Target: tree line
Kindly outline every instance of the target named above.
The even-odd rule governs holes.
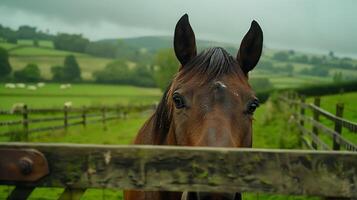
[[[6,49],[0,48],[0,81],[5,81],[28,82],[35,82],[42,81],[45,79],[41,76],[41,72],[38,65],[34,63],[29,63],[23,68],[19,70],[13,71],[13,70],[9,61],[9,55]],[[63,66],[54,66],[51,68],[52,76],[52,80],[58,82],[77,82],[81,81],[81,70],[79,65],[74,55],[67,55],[64,59]]]

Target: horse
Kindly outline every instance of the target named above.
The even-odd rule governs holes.
[[[243,38],[236,57],[231,56],[227,51],[220,47],[210,48],[197,54],[195,34],[189,22],[188,15],[184,14],[177,22],[174,35],[174,51],[180,64],[177,73],[164,93],[161,100],[152,116],[146,121],[139,131],[133,144],[160,145],[196,146],[227,147],[252,147],[252,129],[253,113],[260,104],[248,81],[248,74],[257,64],[261,56],[263,43],[263,33],[258,23],[253,20],[248,31]],[[241,193],[213,193],[191,192],[139,191],[129,190],[124,192],[124,200],[191,200],[195,199],[206,200],[236,200],[241,199]]]

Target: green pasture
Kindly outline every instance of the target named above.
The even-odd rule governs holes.
[[[80,53],[71,52],[59,50],[51,49],[52,48],[48,48],[30,47],[32,46],[26,47],[28,46],[20,48],[15,48],[17,49],[10,50],[10,55],[13,56],[64,56],[72,54],[78,57],[81,56],[88,56],[88,55]]]
[[[356,104],[357,100],[357,92],[352,92],[354,93],[344,93],[333,95],[325,96],[321,96],[321,103],[320,107],[334,114],[336,113],[336,104],[339,103],[343,103],[344,105],[344,109],[343,118],[344,118],[350,121],[357,122],[357,108]],[[342,128],[342,136],[349,140],[350,141],[355,144],[357,144],[357,134],[349,131],[345,128]],[[333,129],[335,124],[331,121],[320,115],[320,119],[322,123]],[[330,137],[322,133],[318,134],[320,135],[324,142],[325,142],[330,146],[332,146],[332,141]],[[307,101],[309,103],[313,103],[313,98],[308,98]],[[312,116],[312,112],[308,110],[307,113],[308,115]]]
[[[33,63],[38,65],[41,71],[41,75],[46,79],[50,79],[52,77],[51,70],[51,66],[63,66],[64,59],[65,55],[60,56],[10,56],[10,62],[12,66],[15,71],[23,68],[29,63]],[[94,57],[90,56],[80,56],[76,58],[79,65],[80,65],[82,74],[81,75],[83,79],[88,80],[93,80],[92,74],[93,72],[101,70],[110,62],[112,61],[111,59]]]
[[[160,100],[161,91],[156,88],[145,88],[132,86],[114,85],[84,84],[72,84],[71,88],[63,89],[59,88],[61,84],[45,84],[45,86],[34,91],[23,88],[18,88],[12,89],[6,88],[1,84],[0,91],[0,109],[10,109],[15,103],[22,103],[26,104],[30,107],[59,107],[63,106],[65,102],[72,102],[73,107],[106,105],[115,105],[122,104],[120,105],[139,104],[153,104]]]
[[[116,120],[108,123],[108,129],[105,131],[100,123],[92,125],[88,125],[85,129],[81,126],[73,127],[69,127],[68,132],[60,131],[55,131],[30,134],[30,142],[55,142],[78,143],[101,144],[130,144],[133,140],[137,132],[145,121],[150,116],[150,112],[143,113],[129,114],[129,118]],[[292,148],[296,145],[295,138],[295,134],[287,132],[286,129],[292,129],[284,122],[290,113],[278,112],[276,107],[272,102],[268,102],[260,107],[255,114],[253,125],[254,127],[253,146],[256,148]],[[122,195],[121,191],[109,190],[100,190],[87,190],[82,200],[107,199],[122,199]],[[35,190],[30,199],[56,199],[64,189],[51,189],[41,188]],[[244,199],[276,199],[278,200],[287,198],[285,196],[256,194],[244,193]],[[12,187],[1,186],[0,198],[11,191]],[[291,196],[290,199],[302,199],[302,197],[295,197]],[[289,145],[281,146],[285,142],[290,142]]]
[[[94,57],[86,54],[59,50],[53,49],[53,42],[44,40],[39,40],[39,47],[35,47],[32,40],[19,40],[17,44],[13,44],[4,42],[0,42],[0,47],[4,48],[8,50],[10,55],[10,63],[14,71],[24,68],[27,64],[32,63],[37,64],[41,71],[41,75],[46,79],[50,79],[52,76],[50,70],[52,66],[59,66],[63,65],[64,59],[66,55],[75,55],[78,62],[81,68],[82,72],[82,78],[86,80],[93,80],[92,73],[99,70],[102,70],[113,59]]]

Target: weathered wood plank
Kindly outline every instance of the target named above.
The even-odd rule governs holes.
[[[282,194],[357,197],[357,153],[353,152],[290,150],[240,149],[218,148],[207,148],[152,146],[136,146],[90,145],[56,144],[0,143],[0,148],[32,148],[41,151],[47,158],[50,169],[50,174],[39,182],[31,184],[11,182],[0,182],[0,184],[23,184],[30,186],[85,188],[104,188],[148,190],[188,191],[229,192],[260,192]]]

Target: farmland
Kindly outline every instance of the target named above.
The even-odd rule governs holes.
[[[67,89],[60,89],[60,84],[47,84],[42,88],[38,88],[37,90],[33,91],[23,88],[10,89],[3,86],[0,89],[0,108],[5,109],[10,109],[14,103],[24,103],[31,107],[57,107],[62,106],[66,102],[72,102],[74,107],[104,105],[115,105],[122,104],[120,105],[136,104],[152,104],[159,100],[161,93],[159,89],[153,88],[143,88],[131,86],[102,85],[92,84],[72,84],[72,87]]]
[[[162,93],[158,88],[146,88],[122,85],[104,85],[84,83],[78,84],[72,84],[72,88],[60,89],[61,84],[53,83],[46,83],[44,87],[37,88],[37,90],[29,90],[25,88],[8,89],[1,85],[0,90],[0,110],[10,110],[14,104],[25,104],[32,108],[54,108],[63,107],[65,102],[71,102],[74,107],[90,106],[131,105],[153,104],[159,101]],[[54,142],[98,144],[130,144],[141,126],[150,115],[151,111],[140,113],[130,113],[128,118],[118,119],[107,123],[108,130],[104,130],[101,124],[90,124],[85,129],[81,126],[71,127],[66,131],[53,131],[34,133],[30,134],[29,142]],[[71,54],[75,55],[82,71],[81,77],[85,80],[93,80],[92,73],[105,67],[112,59],[96,57],[85,54],[58,50],[53,49],[53,44],[48,41],[39,41],[39,47],[33,46],[31,41],[21,39],[18,44],[0,43],[0,46],[8,50],[10,54],[10,62],[14,70],[22,69],[27,63],[37,63],[45,80],[51,78],[50,67],[57,65],[62,65],[65,56]],[[265,103],[255,112],[253,127],[254,131],[253,148],[297,148],[297,131],[289,120],[291,116],[291,111],[287,105],[278,103],[272,100]],[[287,88],[294,88],[327,83],[332,83],[331,75],[336,71],[341,71],[345,74],[357,76],[356,71],[335,69],[329,71],[330,75],[325,77],[298,74],[301,70],[310,69],[313,65],[291,62],[293,70],[290,74],[285,72],[273,73],[260,66],[251,74],[251,78],[268,78],[276,89]],[[337,102],[345,102],[345,118],[353,121],[357,119],[357,114],[353,104],[357,99],[357,92],[323,97],[321,107],[333,113]],[[121,199],[122,195],[121,191],[103,190],[87,190],[82,199],[96,199],[100,198]],[[29,199],[55,199],[59,196],[63,189],[36,189]],[[244,199],[285,199],[285,196],[257,194],[244,194]],[[270,61],[283,70],[288,63],[280,61],[273,60],[272,56],[276,51],[268,50],[262,58]],[[7,191],[9,187],[0,187],[0,200]],[[357,142],[357,138],[353,134],[343,133],[352,141]],[[2,121],[16,119],[12,116],[1,116]],[[0,137],[0,141],[9,141],[8,137]],[[300,199],[304,197],[288,197],[292,199]],[[313,102],[312,98],[308,98],[307,102]],[[330,126],[329,122],[322,121]]]
[[[135,99],[141,99],[143,103],[152,103],[159,100],[161,93],[158,89],[144,88],[140,88],[128,86],[117,86],[99,85],[83,84],[73,85],[69,90],[59,90],[59,84],[48,84],[43,88],[41,88],[36,91],[30,91],[23,89],[16,89],[12,90],[1,88],[0,92],[1,96],[8,95],[3,100],[10,99],[7,103],[2,101],[1,108],[8,108],[11,101],[19,101],[23,100],[30,105],[54,107],[63,105],[62,101],[55,99],[71,100],[78,106],[91,104],[93,102],[98,102],[106,104],[117,103],[115,100],[119,98],[122,103],[128,103]],[[149,116],[151,112],[129,114],[128,119],[121,119],[108,123],[108,130],[104,131],[100,124],[89,125],[85,128],[79,127],[70,128],[67,132],[61,131],[42,132],[33,134],[29,137],[31,142],[54,142],[77,143],[102,144],[130,144],[141,126]],[[254,132],[253,146],[256,148],[296,148],[297,142],[296,132],[292,124],[286,123],[291,114],[285,105],[281,103],[282,108],[278,108],[272,101],[268,101],[259,108],[255,114],[253,126]],[[345,94],[322,97],[322,107],[332,112],[334,111],[334,103],[339,102],[344,102],[346,106],[346,118],[352,120],[356,120],[357,118],[353,104],[357,99],[357,93],[349,93]],[[121,192],[109,190],[88,190],[82,199],[95,199],[103,197],[112,198],[121,198]],[[64,189],[38,189],[31,195],[31,199],[55,199]],[[284,199],[284,196],[275,196],[259,194],[260,198]],[[257,194],[244,194],[245,199],[258,199]],[[6,193],[9,187],[2,187],[2,194]],[[118,95],[112,99],[106,95]],[[313,101],[309,97],[308,102]]]
[[[67,51],[57,50],[53,48],[52,42],[44,40],[39,41],[39,46],[33,46],[32,41],[28,40],[20,40],[17,44],[13,44],[4,42],[0,42],[0,46],[8,50],[10,55],[10,63],[15,71],[23,68],[29,63],[36,63],[40,69],[42,77],[48,80],[52,77],[50,69],[53,66],[63,65],[64,57],[70,54],[75,55],[82,71],[81,76],[84,80],[93,80],[93,72],[101,70],[109,63],[113,61],[113,59],[107,58],[97,57],[82,53],[78,53]],[[267,61],[272,63],[282,71],[277,73],[265,69],[264,66],[259,66],[252,72],[251,77],[254,78],[265,78],[269,79],[275,88],[284,88],[303,87],[309,85],[313,85],[327,83],[331,83],[333,75],[338,72],[342,72],[342,75],[350,78],[357,77],[357,73],[356,70],[335,68],[329,69],[328,76],[315,76],[298,74],[305,69],[310,69],[314,66],[311,64],[306,64],[295,62],[290,62],[275,60],[273,58],[274,53],[278,52],[277,50],[269,49],[265,49],[262,59],[262,61]],[[292,67],[291,75],[284,72],[287,67]],[[350,62],[355,63],[357,61],[353,60]],[[144,46],[139,48],[149,48]],[[135,62],[131,61],[130,62],[135,65]],[[295,54],[299,55],[302,53],[297,53]],[[163,46],[170,45],[170,44],[166,44]]]

